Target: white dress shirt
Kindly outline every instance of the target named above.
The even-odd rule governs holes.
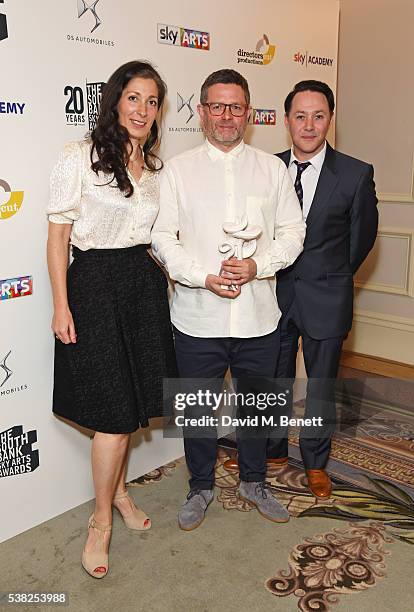
[[[323,149],[312,158],[305,161],[309,161],[311,165],[304,170],[301,176],[301,181],[303,192],[303,218],[306,220],[309,213],[316,189],[323,163],[324,163],[326,152],[326,140]],[[302,163],[294,154],[292,146],[289,167],[289,173],[294,183],[297,173],[297,166],[294,162],[295,160]]]
[[[134,188],[134,194],[128,198],[116,187],[116,181],[109,184],[111,176],[102,173],[96,174],[91,168],[90,154],[91,142],[86,140],[67,144],[53,169],[50,180],[50,198],[47,211],[49,221],[59,224],[73,224],[70,241],[73,245],[84,251],[90,249],[124,248],[151,242],[150,232],[159,209],[159,179],[158,174],[145,169],[138,184],[129,172],[128,175]]]
[[[172,322],[182,332],[195,337],[255,337],[269,334],[277,328],[280,315],[275,292],[275,272],[293,263],[303,248],[305,226],[297,197],[285,164],[275,156],[254,148],[242,142],[226,154],[206,141],[202,145],[176,156],[166,163],[160,177],[160,211],[152,232],[153,253],[166,268],[171,278],[176,281],[171,313]],[[229,238],[222,229],[223,222],[234,221],[247,213],[249,225],[259,225],[262,229],[253,258],[257,265],[257,278],[241,286],[241,293],[235,300],[220,297],[205,288],[205,281],[208,274],[218,275],[224,257],[217,248]]]

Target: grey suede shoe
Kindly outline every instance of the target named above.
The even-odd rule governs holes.
[[[260,514],[269,520],[280,523],[289,521],[289,513],[271,493],[268,489],[265,482],[251,482],[241,481],[238,492],[240,498],[255,505]]]
[[[190,531],[197,528],[204,520],[206,510],[208,506],[214,498],[213,490],[203,490],[195,489],[190,491],[187,496],[187,500],[180,509],[178,516],[178,520],[180,528],[186,531]]]

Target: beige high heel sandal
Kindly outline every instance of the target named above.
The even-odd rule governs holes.
[[[124,491],[126,492],[115,494],[113,501],[114,508],[115,507],[121,515],[123,519],[125,524],[129,529],[143,531],[147,530],[151,528],[151,520],[146,514],[143,510],[136,506],[133,499],[129,495],[128,491]],[[116,500],[128,498],[132,507],[131,512],[125,515],[120,510],[116,505]]]
[[[88,574],[95,578],[100,579],[106,576],[109,570],[109,556],[103,549],[103,540],[97,545],[102,544],[101,550],[96,550],[89,552],[83,550],[82,559],[82,565]],[[104,525],[96,521],[93,513],[88,522],[88,531],[92,528],[104,533],[112,530],[112,525]],[[104,571],[98,571],[96,570],[104,569]]]

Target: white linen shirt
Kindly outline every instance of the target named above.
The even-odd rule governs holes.
[[[112,176],[101,173],[97,175],[91,168],[90,153],[91,141],[85,141],[67,143],[51,174],[50,183],[50,196],[47,212],[49,221],[59,224],[73,224],[70,242],[81,250],[96,249],[122,248],[151,243],[150,233],[159,208],[159,175],[144,169],[140,180],[137,184],[132,175],[127,173],[134,188],[134,194],[128,198],[116,187],[116,181],[107,184]]]
[[[316,190],[317,185],[326,154],[326,140],[323,149],[309,160],[310,164],[303,172],[301,176],[301,181],[303,193],[303,218],[306,220],[309,213]],[[302,163],[294,154],[292,146],[289,167],[289,173],[294,184],[297,173],[297,166],[294,162],[295,160]]]
[[[195,337],[257,337],[273,332],[277,327],[280,315],[275,292],[275,271],[292,264],[303,248],[305,227],[300,206],[285,164],[275,156],[254,148],[242,142],[229,152],[223,153],[206,140],[202,145],[174,157],[166,163],[160,177],[160,211],[152,231],[152,246],[154,254],[166,268],[171,278],[176,282],[171,311],[172,322],[182,332]],[[224,257],[217,248],[229,238],[222,229],[223,222],[233,221],[247,213],[249,225],[259,225],[262,229],[253,258],[257,265],[257,278],[241,286],[241,294],[235,299],[221,298],[204,287],[207,274],[218,274]]]

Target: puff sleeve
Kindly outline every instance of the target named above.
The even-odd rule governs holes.
[[[62,224],[70,224],[79,219],[81,206],[82,172],[82,150],[79,142],[73,142],[66,145],[51,173],[50,180],[50,196],[47,211],[48,220],[53,223]]]

